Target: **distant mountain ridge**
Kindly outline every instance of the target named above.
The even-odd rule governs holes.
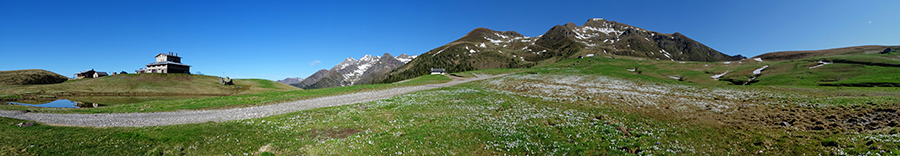
[[[286,79],[275,81],[278,82],[286,84],[291,84],[298,83],[304,79],[297,77],[293,78],[284,78]]]
[[[559,60],[589,55],[642,57],[649,59],[679,61],[702,61],[707,62],[740,60],[746,58],[739,55],[731,56],[724,54],[687,37],[679,33],[667,34],[651,31],[621,23],[600,18],[589,19],[582,27],[570,22],[564,25],[556,25],[543,34],[535,37],[528,37],[513,31],[497,31],[485,28],[476,28],[462,37],[448,44],[432,49],[409,63],[392,71],[382,82],[394,82],[427,74],[430,68],[443,68],[451,72],[458,72],[472,70],[492,68],[520,68],[552,63]]]
[[[365,55],[358,60],[351,57],[349,57],[333,67],[329,70],[321,70],[315,73],[303,80],[299,82],[290,85],[306,89],[324,88],[374,83],[380,80],[384,79],[385,75],[394,69],[416,58],[416,55],[410,55],[402,54],[396,57],[395,57],[388,53],[386,53],[381,56]]]

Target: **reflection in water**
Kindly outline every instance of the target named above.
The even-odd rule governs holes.
[[[94,108],[98,107],[103,106],[102,104],[94,103],[89,103],[74,101],[71,101],[76,103],[74,104],[78,107],[83,108]]]

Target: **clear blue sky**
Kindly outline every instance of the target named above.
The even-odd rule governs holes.
[[[822,49],[862,45],[900,45],[900,1],[890,0],[856,1],[646,1],[463,1],[191,1],[124,0],[104,1],[41,1],[11,0],[0,2],[0,70],[45,69],[71,77],[76,72],[89,69],[132,72],[154,61],[153,56],[163,52],[175,52],[184,57],[182,62],[192,66],[191,71],[211,75],[224,75],[236,78],[260,78],[274,80],[290,77],[306,77],[320,69],[329,69],[347,57],[359,58],[367,54],[380,55],[384,53],[417,55],[457,39],[474,28],[481,27],[504,31],[516,31],[527,36],[538,36],[553,26],[571,22],[581,25],[590,18],[604,18],[662,33],[679,32],[726,54],[752,56],[774,51]]]

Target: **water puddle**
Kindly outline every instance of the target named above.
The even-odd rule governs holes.
[[[15,102],[7,102],[10,104],[29,106],[40,107],[46,107],[65,108],[94,108],[98,107],[105,106],[105,105],[94,103],[87,103],[75,101],[73,101],[66,99],[59,99],[57,100],[45,103],[38,104],[34,104]]]
[[[129,104],[150,101],[178,100],[183,99],[191,99],[212,97],[216,96],[77,96],[73,97],[65,97],[65,99],[41,100],[31,100],[25,101],[5,102],[9,104],[38,107],[70,108],[93,108],[114,105]]]

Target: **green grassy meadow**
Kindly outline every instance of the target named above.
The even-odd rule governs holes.
[[[529,69],[493,69],[452,74],[467,77],[477,74],[516,73],[509,76],[413,93],[365,103],[307,110],[261,118],[211,123],[125,128],[60,127],[40,124],[30,127],[14,126],[24,120],[0,118],[0,133],[12,135],[0,135],[0,155],[402,155],[755,155],[900,155],[900,130],[897,126],[896,111],[900,110],[900,90],[895,87],[864,87],[824,86],[819,84],[837,83],[899,82],[882,78],[893,73],[866,74],[855,70],[890,70],[896,67],[836,63],[810,69],[820,57],[806,60],[785,61],[699,62],[685,62],[588,57],[583,59],[571,59]],[[441,75],[428,75],[400,83],[352,86],[322,89],[281,91],[209,98],[151,102],[87,109],[31,108],[3,105],[1,109],[27,109],[39,112],[68,113],[91,113],[153,111],[167,111],[243,107],[395,87],[447,82],[451,79]],[[765,64],[770,66],[759,76],[759,82],[744,86],[714,79],[709,76],[729,71],[724,77],[743,78]],[[870,120],[869,124],[855,125],[839,119]],[[833,75],[841,68],[857,69]],[[827,82],[821,80],[836,77],[845,79]],[[886,56],[874,55],[865,59],[879,59]]]
[[[129,74],[115,75],[98,78],[82,79],[70,80],[62,83],[38,85],[28,85],[4,89],[0,89],[0,94],[14,95],[31,94],[60,95],[221,95],[234,95],[251,94],[275,91],[299,90],[298,88],[266,80],[256,79],[234,79],[235,85],[231,85],[227,86],[218,84],[219,78],[214,76],[195,75],[185,74],[170,74],[148,73],[146,74]]]
[[[11,110],[27,110],[35,112],[60,113],[116,113],[139,112],[160,112],[184,110],[221,109],[240,107],[244,107],[274,104],[305,99],[327,96],[353,93],[363,91],[377,90],[396,87],[443,83],[451,80],[447,77],[442,75],[428,75],[400,83],[390,84],[355,85],[353,86],[306,90],[278,91],[273,91],[254,94],[212,97],[191,99],[169,100],[150,101],[130,104],[123,104],[94,108],[84,109],[33,107],[17,105],[0,105],[0,109]],[[283,84],[266,80],[249,80],[252,81],[260,81],[260,83],[267,83],[272,82],[267,86],[284,85]]]

